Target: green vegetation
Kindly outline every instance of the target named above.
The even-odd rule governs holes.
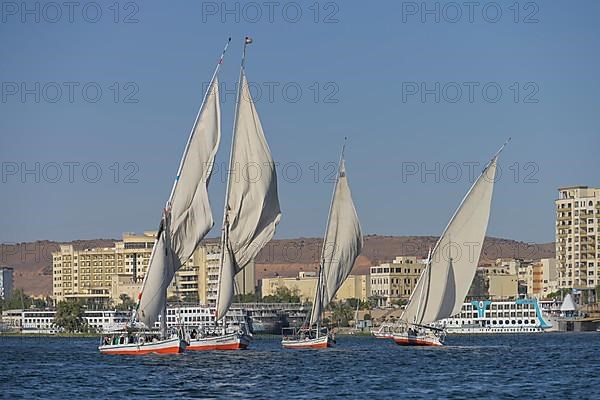
[[[135,306],[135,301],[128,296],[128,295],[123,293],[118,297],[121,301],[121,303],[116,306],[116,309],[121,311],[125,311],[132,310]]]
[[[392,300],[391,304],[397,306],[404,306],[409,302],[405,299],[397,299],[393,301]]]
[[[57,311],[54,320],[56,326],[63,329],[67,333],[85,333],[89,332],[89,327],[83,320],[84,310],[82,304],[76,301],[66,301],[58,303]]]
[[[569,289],[559,289],[558,291],[550,293],[547,296],[548,299],[555,299],[559,300],[571,292],[570,291]]]
[[[351,298],[346,300],[350,307],[352,307],[355,311],[358,303],[359,309],[370,309],[372,308],[371,301],[369,300],[365,301],[361,301],[360,299],[355,298]]]
[[[51,302],[49,298],[44,299],[36,299],[31,296],[27,295],[23,290],[18,288],[19,289],[14,289],[10,298],[5,300],[0,299],[0,309],[4,310],[15,309],[42,308],[50,306]]]
[[[278,287],[276,290],[274,295],[266,296],[262,298],[262,302],[275,303],[300,303],[301,301],[299,294],[299,291],[296,287],[292,290],[286,287]]]
[[[258,294],[236,294],[233,299],[234,304],[235,303],[253,303],[262,301],[262,300]]]

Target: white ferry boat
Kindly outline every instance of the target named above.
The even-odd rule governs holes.
[[[461,312],[453,317],[439,321],[437,326],[445,329],[448,334],[484,334],[507,333],[537,333],[549,330],[553,327],[544,316],[537,300],[533,299],[520,299],[515,301],[474,301],[463,304]]]
[[[130,317],[130,312],[111,310],[102,310],[98,311],[90,310],[86,310],[83,315],[84,322],[94,331],[101,333],[105,333],[115,331],[124,328]],[[56,334],[62,330],[54,324],[55,310],[25,310],[21,312],[21,332],[31,334]]]

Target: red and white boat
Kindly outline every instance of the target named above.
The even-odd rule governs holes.
[[[392,337],[395,343],[402,346],[443,346],[444,335],[437,335],[433,333],[420,333],[403,332],[399,333],[395,333]]]
[[[475,275],[488,225],[498,156],[508,141],[497,152],[471,187],[453,215],[433,249],[429,254],[418,281],[400,318],[400,322],[394,332],[393,339],[399,346],[442,346],[445,339],[445,330],[433,326],[439,321],[459,313]]]
[[[393,326],[388,323],[384,323],[377,329],[373,329],[372,328],[371,333],[375,338],[382,339],[393,339],[394,334],[393,330]]]
[[[170,194],[165,206],[138,298],[138,302],[132,318],[132,326],[137,321],[150,330],[136,332],[132,328],[104,338],[98,350],[104,354],[175,354],[184,352],[188,344],[183,327],[171,332],[167,328],[167,288],[174,279],[176,271],[190,259],[200,242],[213,226],[212,214],[208,198],[208,184],[220,140],[220,105],[217,75],[225,53],[229,44],[229,39],[222,52],[204,97],[188,139]],[[160,317],[160,333],[154,333],[152,329]]]
[[[166,339],[160,339],[158,334],[154,335],[143,334],[135,335],[127,335],[126,332],[105,337],[102,339],[102,343],[98,348],[101,354],[126,355],[163,354],[175,354],[182,353],[186,350],[187,342],[179,337],[177,333]]]
[[[187,350],[238,350],[246,349],[249,345],[251,340],[251,336],[241,331],[240,332],[228,333],[220,335],[211,335],[193,338],[189,340],[189,345],[187,346]]]
[[[322,318],[324,312],[349,274],[363,246],[362,232],[352,197],[345,168],[344,155],[345,144],[343,145],[339,161],[337,178],[334,187],[321,254],[318,279],[311,311],[304,326],[297,330],[283,329],[282,334],[282,347],[292,349],[312,348],[317,349],[330,347],[336,342],[333,334],[326,328],[321,328]],[[354,318],[357,319],[358,308]]]
[[[307,349],[309,348],[316,349],[332,347],[335,342],[333,336],[329,333],[327,329],[310,329],[302,328],[297,330],[293,329],[284,329],[282,336],[282,347],[289,349]]]

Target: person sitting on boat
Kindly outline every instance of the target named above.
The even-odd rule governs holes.
[[[197,335],[197,333],[196,329],[193,329],[190,334],[191,339],[196,339]]]

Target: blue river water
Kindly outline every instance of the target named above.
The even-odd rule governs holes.
[[[580,399],[599,398],[598,387],[600,383],[600,332],[481,336],[450,336],[446,347],[439,348],[409,348],[397,346],[391,340],[368,337],[338,336],[337,347],[323,350],[282,350],[277,336],[257,336],[248,350],[223,352],[189,352],[177,355],[118,356],[100,355],[97,350],[98,340],[90,338],[34,337],[0,337],[0,398],[13,399],[48,398],[52,399],[165,398],[255,399],[264,398],[297,399],[488,399]]]

